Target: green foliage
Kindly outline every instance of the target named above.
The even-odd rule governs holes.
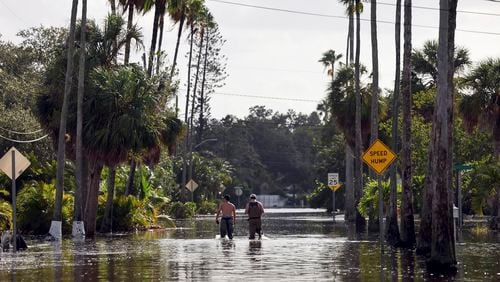
[[[488,201],[495,201],[496,195],[500,190],[500,161],[496,160],[488,160],[480,163],[475,166],[471,174],[471,178],[474,180],[469,183],[469,188],[471,193],[472,199],[472,208],[476,214],[483,215],[484,210],[488,205]],[[492,210],[490,209],[490,215]]]
[[[49,230],[54,208],[55,186],[53,183],[47,183],[34,181],[26,185],[18,195],[17,200],[18,222],[18,228],[23,232],[30,233],[38,235],[47,234]],[[62,218],[63,216],[63,232],[71,232],[71,226],[73,206],[73,196],[68,194],[64,194],[63,199]]]
[[[185,203],[179,202],[172,202],[168,210],[168,214],[174,218],[177,219],[184,219],[191,218],[195,215],[196,205],[195,203],[189,202]]]
[[[197,213],[198,214],[213,214],[217,212],[217,206],[215,202],[204,200],[206,201],[202,201],[198,204]]]
[[[130,196],[119,196],[114,198],[113,205],[113,213],[112,222],[114,231],[122,231],[143,230],[153,225],[156,221],[157,211],[148,200],[140,200],[133,196],[129,195]],[[100,226],[104,214],[106,194],[99,197],[99,204],[97,220],[97,226]]]
[[[377,181],[372,180],[372,181],[367,181],[363,190],[363,195],[358,205],[358,209],[361,214],[366,217],[370,215],[374,216],[378,215],[378,210],[379,206],[378,204],[379,198],[378,185]],[[390,190],[390,181],[382,181],[382,187],[383,197],[384,209],[386,211],[389,204]],[[398,186],[397,189],[398,194],[402,193],[401,192],[401,186]]]
[[[11,225],[12,219],[12,207],[9,202],[2,200],[0,200],[0,231],[9,229]]]

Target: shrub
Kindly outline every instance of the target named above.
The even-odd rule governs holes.
[[[191,218],[195,215],[196,204],[191,202],[184,203],[180,202],[173,202],[168,210],[168,214],[173,217],[177,219],[182,219]]]
[[[203,202],[199,203],[197,211],[198,214],[213,214],[217,212],[217,207],[216,203],[209,201],[201,201]]]
[[[113,202],[112,225],[113,231],[131,231],[137,229],[145,229],[154,224],[155,222],[157,213],[155,208],[146,200],[140,200],[130,194],[129,196],[117,196]],[[100,227],[104,216],[106,195],[99,197],[99,204],[97,220],[97,226]]]
[[[2,230],[6,230],[10,228],[12,220],[12,208],[9,202],[4,201],[0,199],[0,231]]]
[[[17,208],[18,228],[23,232],[30,233],[38,235],[47,234],[49,230],[54,208],[55,190],[55,185],[51,183],[38,182],[34,181],[26,185],[18,195],[17,200]],[[73,211],[73,196],[65,193],[63,197],[62,218],[63,218],[62,225],[63,232],[66,233],[71,232],[72,217]]]

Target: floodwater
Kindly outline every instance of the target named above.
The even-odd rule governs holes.
[[[426,274],[425,261],[410,251],[392,250],[388,247],[381,256],[377,235],[362,234],[357,236],[339,220],[334,225],[330,216],[298,209],[306,214],[291,210],[284,213],[268,212],[264,220],[265,239],[258,241],[249,241],[246,236],[247,221],[236,221],[236,235],[234,240],[216,239],[217,227],[212,216],[181,223],[182,228],[169,230],[114,235],[78,242],[68,239],[59,243],[36,240],[28,240],[29,250],[15,254],[11,252],[0,253],[0,281],[214,281],[423,281],[431,280],[440,281],[444,279]],[[464,231],[459,238],[461,242],[457,246],[459,269],[455,277],[445,279],[452,281],[500,281],[500,234],[489,233],[479,236],[470,231]]]

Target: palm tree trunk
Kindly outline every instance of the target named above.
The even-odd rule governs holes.
[[[109,169],[107,180],[107,197],[105,211],[100,230],[101,233],[112,232],[112,226],[113,206],[114,194],[116,174],[116,167],[114,166],[110,166]]]
[[[96,221],[98,202],[99,191],[100,183],[100,179],[103,166],[99,161],[94,160],[90,160],[90,177],[89,190],[87,196],[87,205],[85,211],[84,223],[85,225],[85,231],[86,235],[91,237],[95,235],[96,227]]]
[[[185,15],[183,14],[180,19],[177,37],[176,45],[174,54],[174,58],[172,64],[170,72],[169,80],[172,81],[173,77],[176,67],[177,60],[179,48],[180,41],[182,33],[182,29],[185,21]],[[175,101],[175,105],[176,115],[177,117],[178,109],[178,96],[176,93]]]
[[[130,169],[129,174],[128,176],[124,195],[127,196],[133,193],[134,192],[133,190],[134,180],[136,169],[137,164],[135,160],[133,158],[130,162]]]
[[[346,187],[345,191],[346,195],[345,214],[345,221],[355,222],[356,218],[356,210],[355,203],[353,175],[354,173],[354,162],[353,151],[351,147],[346,140],[345,145],[345,153],[346,175],[346,179],[345,181]]]
[[[371,36],[372,58],[372,72],[373,74],[372,79],[371,116],[371,130],[370,139],[371,143],[378,139],[378,100],[379,84],[378,61],[378,50],[377,29],[377,25],[376,21],[377,17],[376,0],[371,0]],[[373,231],[377,231],[380,229],[379,224],[381,219],[373,210],[370,214],[369,223],[369,230]],[[370,170],[370,174],[371,178],[375,179],[376,175],[374,171]],[[378,188],[379,192],[381,192],[381,187]],[[383,193],[379,193],[380,195]]]
[[[357,207],[362,196],[363,184],[363,166],[361,156],[363,148],[361,132],[361,101],[360,78],[360,12],[358,8],[360,0],[356,0],[356,45],[355,68],[355,102],[356,106],[355,115],[355,150],[354,154],[355,160],[355,170],[354,174],[355,184],[355,206]],[[356,228],[358,232],[362,230],[366,224],[365,219],[356,208]]]
[[[56,184],[56,194],[54,208],[54,212],[49,233],[51,235],[56,239],[60,241],[62,234],[61,224],[62,220],[62,205],[64,185],[65,148],[65,139],[67,119],[69,103],[69,97],[72,86],[74,62],[74,56],[76,20],[77,12],[78,0],[73,0],[71,13],[70,30],[68,40],[67,66],[65,78],[65,85],[63,103],[61,111],[57,151],[57,161]]]
[[[155,54],[156,46],[158,38],[159,22],[161,15],[163,14],[165,5],[161,5],[163,1],[155,1],[155,10],[152,35],[150,50],[148,62],[148,67],[147,72],[149,76],[152,76],[153,66]],[[163,9],[160,7],[163,6]]]
[[[411,41],[412,0],[404,0],[404,44],[403,67],[402,94],[402,112],[403,116],[402,129],[402,186],[401,209],[401,242],[404,247],[413,247],[416,241],[415,234],[413,207],[412,178],[411,149],[412,136],[411,135],[411,108],[412,102],[411,79],[411,54],[412,50]]]
[[[449,124],[450,109],[449,105],[450,93],[449,73],[452,71],[449,67],[449,53],[450,11],[456,8],[456,0],[440,0],[440,14],[438,60],[438,86],[435,106],[436,122],[433,126],[436,135],[434,146],[436,158],[434,170],[441,172],[432,175],[435,179],[434,196],[432,206],[432,236],[431,257],[427,264],[428,268],[432,271],[442,271],[448,269],[453,269],[456,262],[452,220],[451,205],[449,193],[451,180],[449,178],[450,174],[448,173],[451,168],[449,162],[451,152],[449,141]]]
[[[391,146],[394,151],[398,153],[398,127],[399,105],[400,83],[400,58],[401,50],[400,52],[401,30],[401,0],[397,0],[396,5],[395,43],[396,53],[395,79],[392,106],[392,142]],[[397,213],[397,161],[391,165],[390,172],[390,192],[389,211],[387,215],[386,238],[387,242],[393,246],[397,246],[400,241]]]
[[[208,63],[208,51],[210,43],[209,38],[210,31],[207,27],[206,36],[205,50],[204,61],[204,65],[202,79],[200,95],[200,110],[199,119],[197,143],[199,143],[202,141],[204,128],[204,112],[205,98],[204,94],[206,79],[206,75]]]
[[[349,50],[350,48],[349,57],[349,62],[352,64],[354,61],[354,14],[352,10],[351,10],[349,14],[349,23],[348,30],[349,28],[348,34],[349,32]],[[351,2],[350,4],[352,8],[355,4],[354,5],[354,0],[351,0]]]
[[[134,5],[131,0],[131,2],[128,6],[128,12],[127,29],[126,42],[125,47],[124,60],[124,64],[127,65],[128,64],[130,59],[131,39],[130,30],[131,30],[133,26],[134,6]]]
[[[162,13],[160,19],[159,29],[160,33],[158,44],[158,52],[157,59],[156,72],[158,75],[160,71],[161,59],[161,54],[163,37],[164,29],[164,13]]]
[[[116,1],[114,0],[110,0],[111,11],[112,15],[116,15]]]
[[[76,141],[76,159],[75,182],[75,197],[74,204],[73,225],[72,236],[84,236],[84,229],[82,220],[83,212],[82,198],[83,196],[82,192],[83,162],[82,140],[83,112],[83,103],[85,79],[86,46],[86,24],[87,4],[87,0],[82,0],[82,10],[80,47],[79,70],[77,98],[77,118]]]

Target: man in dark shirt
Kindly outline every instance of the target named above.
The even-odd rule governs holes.
[[[250,194],[250,201],[246,204],[245,212],[248,216],[249,226],[249,239],[255,239],[255,233],[258,233],[260,240],[262,235],[262,226],[261,217],[264,213],[264,209],[262,203],[258,202],[255,194]]]

